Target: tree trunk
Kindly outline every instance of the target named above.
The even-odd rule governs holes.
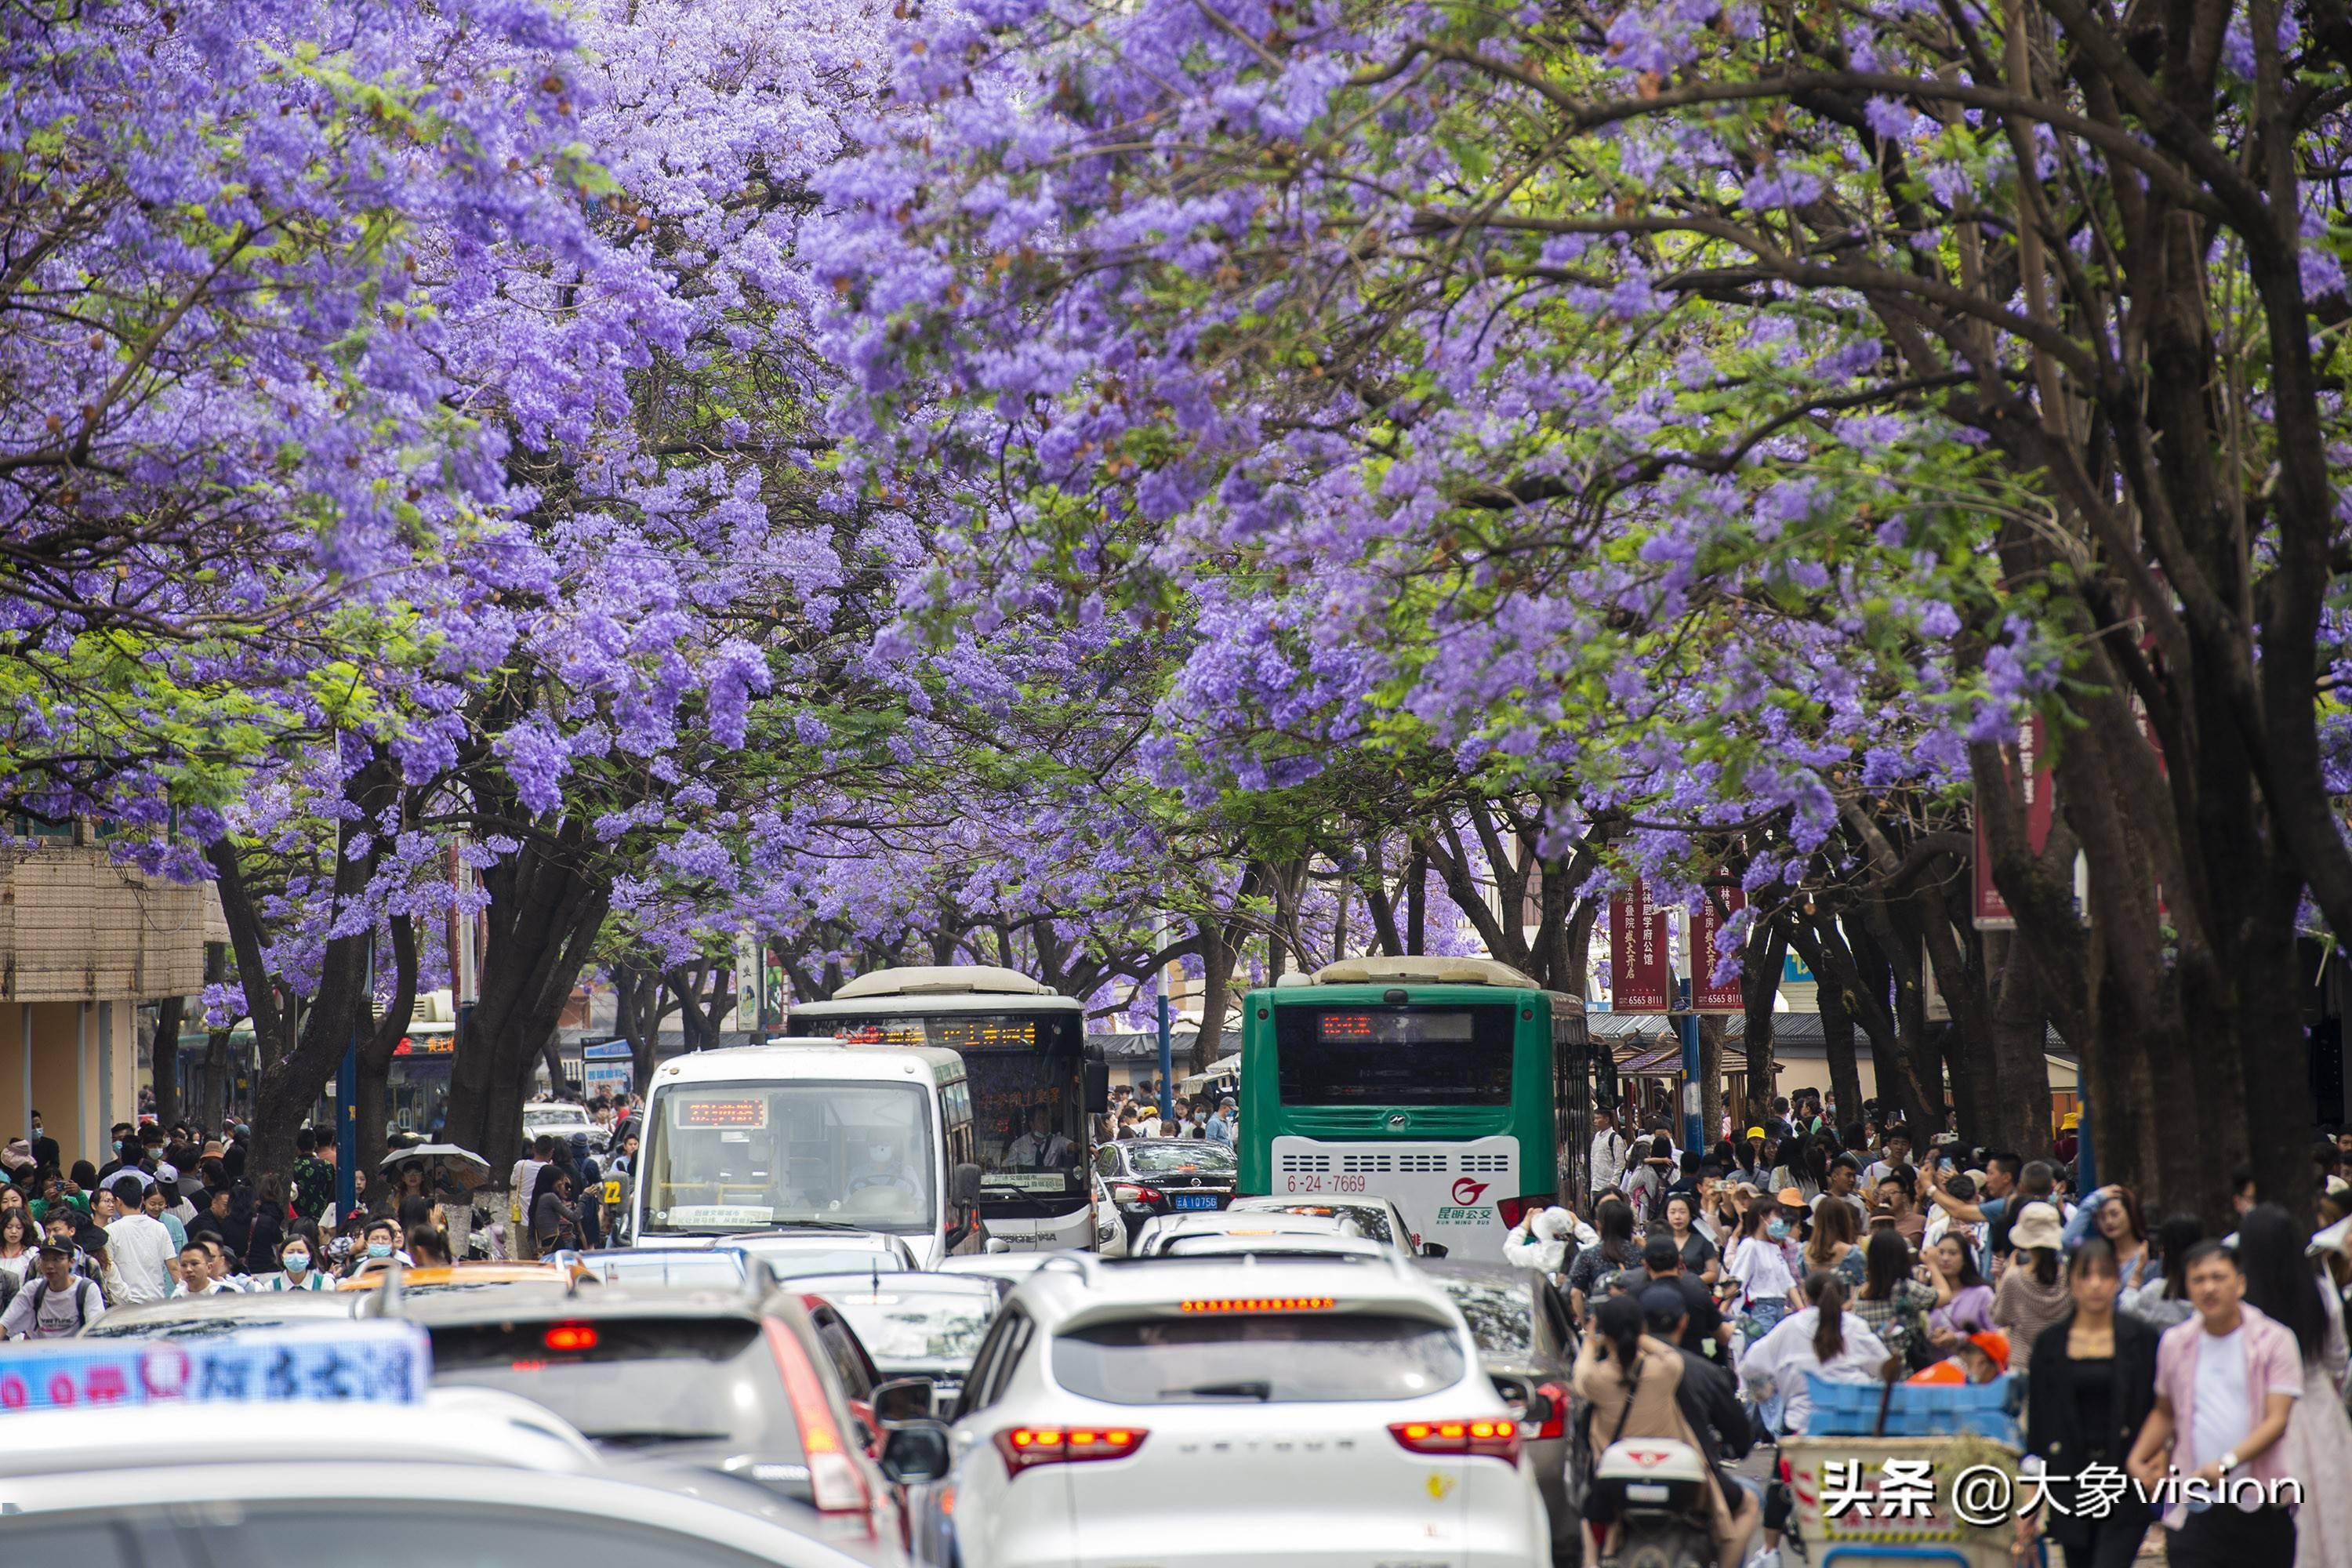
[[[1982,1127],[1966,1134],[1994,1150],[2027,1153],[2050,1136],[2052,1101],[2045,1047],[2047,1030],[2040,984],[2030,949],[2013,933],[2002,933],[1997,945],[1989,932],[1986,950],[1989,965],[1997,951],[2000,961],[1991,1019],[1992,1041],[1988,1110]]]
[[[419,954],[411,915],[393,915],[388,922],[393,961],[385,1008],[360,1046],[354,1090],[357,1170],[377,1173],[389,1145],[389,1073],[399,1042],[405,1036],[413,1019],[419,973]]]
[[[1746,1057],[1749,1125],[1761,1125],[1770,1113],[1777,1089],[1774,1052],[1775,1005],[1788,946],[1785,917],[1775,914],[1758,919],[1749,928],[1742,959],[1743,1037]]]
[[[1838,986],[1823,983],[1819,993],[1831,1095],[1843,1116],[1858,1117],[1863,1098],[1854,1044],[1854,1024]]]
[[[1407,862],[1405,895],[1406,899],[1406,951],[1409,955],[1421,955],[1425,952],[1428,855],[1421,839],[1415,837]]]
[[[534,832],[515,853],[493,863],[481,876],[491,896],[487,912],[489,931],[471,1026],[454,1064],[448,1137],[484,1156],[495,1173],[503,1173],[520,1155],[522,1104],[541,1045],[554,1032],[564,1005],[590,956],[610,900],[610,883],[595,869],[596,855],[581,823],[569,818],[551,832]]]
[[[1723,1088],[1723,1020],[1720,1015],[1708,1014],[1698,1016],[1701,1149],[1711,1148],[1720,1138],[1724,1103]]]
[[[156,1019],[150,1049],[153,1085],[155,1121],[166,1131],[182,1117],[179,1079],[179,1042],[185,998],[174,995],[158,998]]]
[[[1213,914],[1198,922],[1203,962],[1202,1020],[1192,1048],[1189,1072],[1205,1072],[1222,1054],[1223,1019],[1228,1009],[1235,953],[1224,936],[1223,922]]]

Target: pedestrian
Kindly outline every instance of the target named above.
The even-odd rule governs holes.
[[[172,1286],[170,1261],[173,1255],[170,1229],[145,1211],[144,1195],[138,1176],[118,1175],[111,1195],[123,1210],[107,1228],[107,1253],[121,1284],[120,1304],[137,1304],[163,1299]]]
[[[1741,1488],[1727,1489],[1713,1460],[1717,1451],[1690,1421],[1679,1398],[1687,1363],[1675,1344],[1646,1334],[1643,1306],[1630,1295],[1607,1300],[1596,1315],[1595,1331],[1583,1335],[1572,1373],[1573,1389],[1590,1406],[1584,1413],[1590,1450],[1597,1459],[1615,1442],[1628,1438],[1670,1439],[1685,1444],[1709,1459],[1705,1479],[1705,1500],[1720,1568],[1737,1568],[1742,1550],[1758,1520],[1755,1500]],[[1588,1523],[1602,1524],[1587,1513]]]
[[[1695,1194],[1676,1193],[1669,1194],[1664,1203],[1665,1229],[1680,1254],[1684,1268],[1705,1285],[1711,1288],[1722,1279],[1719,1255],[1716,1247],[1696,1227],[1699,1202]]]
[[[2067,1312],[2073,1302],[2061,1274],[2060,1251],[2063,1227],[2055,1207],[2037,1201],[2019,1207],[2009,1229],[2012,1247],[2010,1264],[1996,1287],[1992,1310],[1993,1321],[2010,1336],[2014,1371],[2030,1373],[2032,1347],[2042,1331]]]
[[[1814,1201],[1811,1209],[1812,1230],[1802,1249],[1805,1265],[1809,1270],[1827,1270],[1840,1275],[1850,1291],[1858,1289],[1865,1277],[1863,1258],[1857,1245],[1859,1227],[1853,1209],[1833,1194],[1826,1194]]]
[[[1807,1373],[1831,1381],[1875,1382],[1882,1376],[1890,1355],[1886,1347],[1859,1318],[1844,1310],[1846,1294],[1843,1281],[1834,1273],[1817,1269],[1807,1276],[1802,1288],[1807,1305],[1789,1316],[1746,1351],[1738,1368],[1743,1386],[1753,1395],[1776,1399],[1780,1406],[1776,1431],[1801,1437],[1809,1427],[1812,1402]]]
[[[1895,1354],[1903,1358],[1907,1371],[1924,1367],[1932,1358],[1927,1313],[1939,1304],[1935,1288],[1914,1278],[1911,1251],[1898,1232],[1885,1224],[1874,1226],[1864,1250],[1865,1281],[1852,1300],[1852,1310]]]
[[[2352,1481],[2352,1426],[2340,1394],[2347,1352],[2341,1300],[2315,1269],[2304,1232],[2282,1207],[2259,1204],[2242,1217],[2238,1250],[2245,1280],[2244,1301],[2292,1332],[2299,1353],[2302,1383],[2280,1449],[2283,1473],[2305,1481],[2306,1490],[2294,1516],[2295,1542],[2294,1568],[2340,1568],[2352,1562],[2352,1491],[2343,1482]]]
[[[1726,1276],[1738,1289],[1733,1303],[1743,1345],[1753,1345],[1794,1310],[1791,1299],[1796,1291],[1800,1257],[1789,1239],[1789,1225],[1778,1205],[1759,1202],[1743,1213],[1725,1262]]]
[[[1634,1246],[1633,1211],[1622,1199],[1603,1199],[1594,1214],[1598,1242],[1579,1253],[1568,1275],[1572,1315],[1580,1322],[1600,1299],[1610,1293],[1607,1287],[1612,1276],[1636,1267],[1640,1256]]]
[[[1209,1140],[1230,1147],[1235,1144],[1237,1102],[1234,1097],[1228,1095],[1220,1097],[1215,1113],[1209,1118],[1204,1125],[1205,1135]]]
[[[1644,1242],[1642,1261],[1645,1279],[1632,1281],[1636,1295],[1659,1284],[1671,1285],[1680,1297],[1688,1321],[1689,1337],[1675,1342],[1728,1371],[1731,1365],[1730,1342],[1711,1291],[1685,1270],[1682,1254],[1670,1235],[1663,1230],[1653,1233]]]
[[[1631,1146],[1629,1140],[1619,1131],[1616,1113],[1608,1107],[1594,1110],[1595,1128],[1590,1145],[1590,1191],[1596,1198],[1601,1192],[1620,1188]]]
[[[75,1248],[68,1243],[55,1238],[42,1243],[37,1251],[37,1278],[16,1294],[4,1313],[0,1311],[0,1339],[52,1339],[74,1336],[103,1317],[107,1309],[102,1294],[89,1279],[76,1273]]]
[[[571,1201],[572,1190],[571,1175],[558,1169],[551,1184],[544,1184],[533,1208],[533,1235],[541,1254],[560,1248],[576,1248],[579,1245],[578,1211]]]
[[[2068,1568],[2129,1568],[2147,1531],[2153,1510],[2137,1491],[2082,1484],[2085,1469],[2119,1471],[2154,1404],[2158,1336],[2153,1328],[2115,1309],[2122,1286],[2114,1247],[2105,1236],[2093,1236],[2076,1249],[2068,1271],[2069,1310],[2042,1331],[2027,1361],[2027,1451],[2039,1458],[2053,1503],[2045,1517],[2021,1516],[2021,1542],[2041,1532],[2062,1547]],[[2105,1507],[2085,1506],[2104,1495]]]
[[[2235,1255],[2219,1241],[2204,1240],[2179,1260],[2196,1317],[2165,1331],[2158,1343],[2155,1404],[2133,1447],[2126,1468],[2151,1493],[2177,1473],[2183,1482],[2165,1513],[2168,1561],[2173,1568],[2281,1568],[2295,1561],[2295,1520],[2270,1489],[2289,1478],[2282,1441],[2305,1383],[2294,1333],[2244,1300],[2246,1280]],[[2212,1501],[2224,1480],[2236,1483],[2221,1500]],[[2189,1509],[2192,1497],[2209,1500],[2211,1506]]]
[[[214,1279],[211,1267],[212,1253],[204,1237],[193,1237],[175,1256],[173,1284],[166,1294],[171,1299],[227,1292],[228,1287]]]
[[[186,1242],[187,1235],[184,1223],[170,1210],[176,1196],[176,1183],[159,1176],[143,1193],[142,1198],[142,1212],[164,1226],[175,1253]]]
[[[282,1241],[278,1250],[277,1270],[255,1273],[252,1289],[262,1292],[296,1291],[322,1291],[329,1289],[324,1273],[312,1268],[314,1254],[312,1241],[305,1235],[294,1235]]]
[[[399,1247],[399,1233],[394,1221],[380,1217],[365,1222],[361,1247],[345,1277],[355,1278],[363,1273],[388,1268],[394,1262],[406,1267],[412,1260]]]
[[[2086,1237],[2095,1233],[2107,1239],[2116,1255],[2125,1291],[2136,1288],[2152,1267],[2147,1224],[2135,1194],[2120,1184],[2108,1184],[2087,1194],[2074,1217],[2067,1222],[2063,1234],[2064,1250],[2071,1255]]]
[[[436,1226],[420,1225],[411,1229],[406,1237],[408,1254],[419,1268],[453,1267],[452,1247],[446,1232]]]
[[[21,1206],[0,1210],[0,1272],[19,1284],[23,1283],[36,1269],[40,1239],[37,1227],[27,1209]]]
[[[1636,1231],[1643,1234],[1663,1226],[1662,1203],[1670,1179],[1671,1146],[1663,1136],[1654,1137],[1646,1145],[1638,1143],[1633,1146],[1633,1161],[1622,1184],[1624,1198],[1631,1208]]]
[[[1922,1256],[1920,1278],[1935,1290],[1938,1304],[1929,1316],[1930,1344],[1948,1350],[1970,1334],[1995,1331],[1991,1310],[1995,1293],[1979,1272],[1974,1250],[1959,1235],[1948,1235],[1928,1247]]]
[[[1886,1130],[1881,1142],[1880,1158],[1862,1171],[1860,1179],[1862,1187],[1874,1191],[1893,1170],[1909,1168],[1912,1145],[1911,1132],[1906,1124],[1896,1123]]]
[[[264,1173],[255,1193],[248,1216],[248,1239],[243,1257],[244,1271],[256,1277],[272,1272],[278,1260],[286,1233],[285,1226],[288,1205],[281,1179],[275,1172]]]

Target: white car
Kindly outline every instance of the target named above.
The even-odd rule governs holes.
[[[1144,1258],[1158,1255],[1178,1237],[1230,1235],[1265,1237],[1278,1233],[1292,1235],[1360,1237],[1363,1233],[1348,1218],[1279,1212],[1240,1213],[1229,1210],[1154,1216],[1137,1233],[1131,1255]]]
[[[1486,1373],[1468,1325],[1446,1294],[1396,1252],[1382,1248],[1367,1257],[1306,1259],[1186,1259],[1118,1263],[1073,1254],[1037,1269],[1007,1303],[981,1348],[952,1419],[948,1484],[926,1488],[918,1500],[917,1542],[927,1560],[975,1568],[1107,1568],[1144,1562],[1171,1568],[1370,1568],[1378,1564],[1520,1568],[1547,1561],[1550,1543],[1542,1501],[1520,1458],[1521,1435]]]
[[[592,1151],[602,1153],[609,1142],[609,1130],[596,1125],[584,1107],[563,1102],[539,1102],[525,1105],[523,1111],[523,1134],[527,1143],[542,1134],[568,1140],[575,1133],[585,1133]]]
[[[1230,1214],[1285,1213],[1301,1215],[1350,1219],[1369,1239],[1395,1246],[1416,1255],[1446,1256],[1442,1246],[1433,1254],[1425,1251],[1422,1239],[1392,1200],[1381,1195],[1318,1196],[1261,1196],[1235,1197],[1226,1212]]]

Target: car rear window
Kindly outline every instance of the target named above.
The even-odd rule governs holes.
[[[1357,1402],[1412,1398],[1445,1390],[1461,1381],[1467,1368],[1455,1331],[1424,1320],[1367,1312],[1250,1314],[1122,1321],[1089,1325],[1060,1335],[1052,1346],[1051,1369],[1055,1381],[1074,1394],[1124,1405],[1178,1403]]]
[[[1202,1173],[1232,1173],[1236,1168],[1235,1157],[1222,1144],[1204,1142],[1183,1145],[1140,1145],[1130,1152],[1131,1165],[1139,1174],[1161,1175],[1198,1171]]]
[[[1526,1355],[1532,1347],[1532,1326],[1529,1291],[1490,1280],[1443,1276],[1438,1281],[1464,1313],[1482,1353],[1491,1357]]]
[[[667,1443],[727,1442],[755,1449],[764,1460],[798,1458],[799,1439],[777,1367],[758,1323],[748,1319],[607,1320],[440,1327],[431,1331],[436,1383],[501,1389],[542,1405],[593,1439],[616,1445],[650,1447]],[[577,1344],[582,1328],[593,1333],[594,1343],[570,1349],[551,1348],[550,1340]]]
[[[1368,1238],[1391,1244],[1396,1240],[1384,1210],[1374,1205],[1339,1205],[1300,1202],[1278,1205],[1251,1204],[1243,1213],[1279,1213],[1304,1216],[1334,1218],[1351,1223]]]

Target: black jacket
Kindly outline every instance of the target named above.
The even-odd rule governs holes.
[[[1753,1444],[1753,1424],[1739,1399],[1737,1380],[1732,1373],[1692,1350],[1677,1346],[1684,1361],[1684,1373],[1676,1391],[1677,1405],[1684,1418],[1696,1434],[1712,1436],[1717,1451],[1706,1457],[1718,1465],[1737,1462],[1747,1455]]]
[[[2074,1376],[2066,1344],[2074,1316],[2072,1311],[2040,1333],[2033,1342],[2027,1389],[2027,1452],[2040,1457],[2046,1473],[2054,1477],[2075,1477],[2088,1460],[2095,1436],[2084,1428],[2084,1413],[2073,1394]],[[2107,1463],[2120,1469],[2154,1404],[2158,1334],[2154,1327],[2119,1311],[2115,1316],[2107,1431],[2103,1435]],[[2086,1543],[2091,1523],[2052,1508],[2045,1511],[2044,1531],[2061,1545]],[[2146,1528],[2148,1511],[2134,1489],[2116,1499],[2108,1517],[2121,1529]],[[2050,1493],[2054,1501],[2079,1514],[2072,1489],[2053,1483]]]

